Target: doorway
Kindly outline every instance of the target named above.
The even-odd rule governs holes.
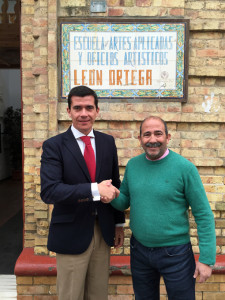
[[[20,24],[19,20],[20,12],[20,0],[0,0],[0,239],[1,243],[0,250],[0,274],[14,274],[14,267],[17,259],[23,248],[23,194],[22,173],[22,156],[17,157],[17,168],[20,172],[15,172],[15,152],[11,151],[17,146],[17,149],[21,150],[21,131],[19,127],[21,126],[21,85],[20,62]],[[20,142],[15,138],[16,132],[20,134]],[[15,117],[19,123],[15,123]],[[8,131],[10,125],[12,130]],[[6,118],[9,121],[6,125]],[[15,174],[21,174],[16,177]]]
[[[17,152],[21,150],[8,143],[12,140],[16,147],[18,143],[13,132],[7,132],[5,120],[7,118],[8,120],[13,122],[13,116],[12,111],[16,111],[19,113],[21,109],[21,91],[20,84],[21,80],[20,75],[20,70],[14,69],[0,69],[0,95],[1,111],[0,115],[1,133],[0,166],[0,239],[1,243],[0,252],[0,274],[14,274],[14,267],[17,259],[22,250],[23,244],[23,218],[22,207],[23,203],[22,194],[22,160],[21,156],[17,158],[17,168],[16,173],[14,167],[14,153],[11,151],[14,147]],[[10,112],[9,116],[6,112]],[[10,127],[10,123],[6,125]],[[15,130],[13,126],[11,130]],[[21,133],[19,138],[21,139]],[[21,122],[20,117],[19,120]]]

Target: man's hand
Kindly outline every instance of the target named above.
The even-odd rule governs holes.
[[[211,275],[212,274],[212,270],[210,266],[207,265],[200,262],[198,262],[197,261],[196,266],[195,272],[193,277],[196,278],[199,276],[200,276],[198,282],[201,283],[205,282]]]
[[[122,246],[124,241],[124,228],[120,226],[116,227],[115,228],[115,233],[114,248],[118,248]]]
[[[111,184],[112,180],[105,180],[98,184],[98,187],[99,193],[101,197],[101,201],[104,203],[109,203],[115,198],[119,196],[119,190]]]

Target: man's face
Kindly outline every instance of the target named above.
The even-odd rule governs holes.
[[[93,124],[99,112],[99,107],[97,110],[94,101],[94,97],[91,95],[89,95],[84,97],[74,96],[71,97],[71,109],[67,108],[68,115],[69,115],[72,120],[73,126],[78,130],[83,133],[83,134],[88,135],[91,130],[93,126]]]
[[[155,160],[161,157],[165,152],[167,148],[167,145],[170,139],[170,134],[166,135],[165,131],[165,127],[161,120],[152,118],[154,119],[147,119],[142,125],[142,131],[141,136],[138,137],[141,144],[141,145],[145,151],[148,158],[152,160]]]

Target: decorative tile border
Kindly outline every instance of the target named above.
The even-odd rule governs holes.
[[[140,98],[156,100],[163,99],[174,99],[180,101],[186,101],[187,70],[188,50],[187,44],[188,40],[188,22],[175,20],[177,22],[161,20],[155,23],[122,23],[113,23],[109,22],[105,23],[61,23],[61,67],[62,75],[61,97],[65,98],[72,87],[80,84],[84,84],[89,86],[95,90],[99,98],[109,98],[132,99]],[[110,65],[106,67],[106,58],[103,63],[99,60],[100,55],[107,55],[113,55],[112,64],[117,62],[117,66]],[[118,77],[113,81],[121,84],[116,87],[112,85],[112,89],[109,85],[107,75],[108,73]],[[101,72],[102,77],[99,86],[96,85],[96,78],[99,73],[95,76],[95,72]],[[150,71],[156,75],[156,80],[152,80]],[[139,75],[139,82],[137,78],[132,87],[131,81]],[[142,76],[142,81],[146,80],[146,84],[142,87],[140,73]],[[121,62],[125,63],[125,59],[128,66],[126,71],[124,71],[125,66]],[[128,74],[132,74],[132,76],[128,83]],[[114,44],[110,43],[115,35]],[[155,46],[159,51],[152,51]],[[94,75],[91,83],[90,74]],[[156,62],[160,66],[152,66]],[[133,60],[127,58],[130,54]],[[122,49],[128,47],[130,51]],[[89,81],[87,78],[88,71],[89,72]],[[96,60],[97,50],[98,52],[98,57]],[[158,58],[154,62],[154,57]],[[145,79],[145,75],[150,77]],[[132,65],[133,61],[137,64]],[[99,71],[102,67],[103,71]]]

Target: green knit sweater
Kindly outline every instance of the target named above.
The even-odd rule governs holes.
[[[215,263],[216,249],[216,244],[214,218],[202,183],[196,167],[189,161],[178,154],[170,150],[169,154],[165,158],[155,161],[148,161],[144,153],[131,159],[127,165],[119,196],[111,202],[112,206],[119,210],[124,210],[130,207],[130,227],[136,239],[142,244],[147,247],[160,247],[184,244],[190,242],[189,230],[188,209],[190,205],[196,221],[199,239],[200,253],[199,261],[210,265]]]

